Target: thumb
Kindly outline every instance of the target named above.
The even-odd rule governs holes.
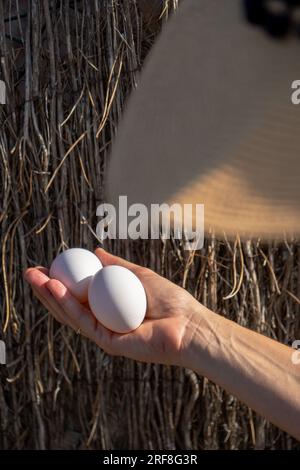
[[[137,265],[126,260],[122,258],[112,254],[106,251],[102,248],[97,248],[95,251],[95,255],[99,258],[103,265],[104,266],[115,265],[124,267],[134,272],[141,268]]]

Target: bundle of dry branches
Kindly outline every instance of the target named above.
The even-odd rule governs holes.
[[[143,10],[145,2],[134,0],[27,0],[0,0],[1,78],[7,83],[7,104],[0,107],[1,229],[1,338],[6,341],[8,364],[0,367],[0,447],[4,449],[16,448],[163,449],[194,449],[297,448],[296,442],[215,385],[187,370],[109,357],[89,342],[56,323],[33,297],[28,286],[22,281],[22,270],[30,265],[48,265],[62,247],[81,246],[92,249],[99,243],[95,235],[97,205],[105,199],[105,176],[111,142],[129,92],[136,86],[136,80],[144,60],[163,24],[177,4],[175,0],[162,2],[158,7],[162,14]],[[109,242],[106,248],[133,261],[150,267],[187,289],[208,307],[246,326],[289,344],[300,335],[299,307],[300,289],[300,245],[296,240],[262,245],[257,239],[245,243],[217,240],[212,234],[207,237],[204,249],[195,253],[185,252],[178,241]]]

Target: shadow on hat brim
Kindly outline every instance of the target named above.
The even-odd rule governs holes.
[[[137,89],[130,98],[112,150],[107,189],[109,201],[117,205],[118,195],[127,195],[129,204],[142,203],[148,206],[159,203],[205,204],[205,228],[234,238],[238,232],[241,237],[258,236],[266,239],[300,234],[300,160],[300,107],[292,103],[292,82],[300,78],[300,42],[295,38],[275,40],[259,29],[245,22],[239,1],[191,0],[182,3],[178,13],[171,19],[155,45],[145,66]]]

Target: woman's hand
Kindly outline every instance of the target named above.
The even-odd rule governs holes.
[[[63,284],[48,277],[48,271],[44,268],[31,268],[25,271],[25,278],[31,285],[35,294],[57,320],[72,327],[94,341],[109,354],[124,356],[143,361],[185,366],[198,372],[222,387],[272,422],[300,440],[300,398],[299,389],[300,379],[299,366],[291,361],[293,349],[243,327],[205,308],[186,291],[148,269],[135,265],[99,249],[96,252],[104,266],[113,264],[123,266],[133,271],[140,279],[146,291],[148,306],[145,320],[139,328],[129,334],[118,334],[110,331],[97,322],[87,305],[82,305],[71,295]]]
[[[60,281],[48,278],[48,269],[41,267],[27,269],[24,275],[25,279],[30,283],[34,293],[54,317],[60,322],[71,327],[93,341],[106,352],[112,355],[124,356],[141,361],[178,365],[183,365],[183,357],[189,338],[188,328],[192,318],[201,317],[199,310],[201,306],[188,292],[150,270],[129,262],[121,258],[112,255],[102,249],[97,249],[95,253],[99,258],[104,266],[111,265],[123,266],[133,272],[141,281],[145,289],[147,297],[147,307],[146,318],[140,327],[134,331],[126,334],[113,333],[98,322],[91,312],[87,304],[83,305],[74,297]]]

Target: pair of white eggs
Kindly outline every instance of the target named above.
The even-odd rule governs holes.
[[[68,289],[81,303],[88,302],[91,310],[97,320],[107,328],[115,332],[122,333],[127,333],[138,328],[143,321],[146,313],[147,304],[145,291],[141,282],[133,272],[121,266],[113,265],[103,267],[101,262],[95,254],[87,250],[79,248],[71,248],[58,255],[52,263],[50,269],[50,277],[58,280],[64,284]]]

